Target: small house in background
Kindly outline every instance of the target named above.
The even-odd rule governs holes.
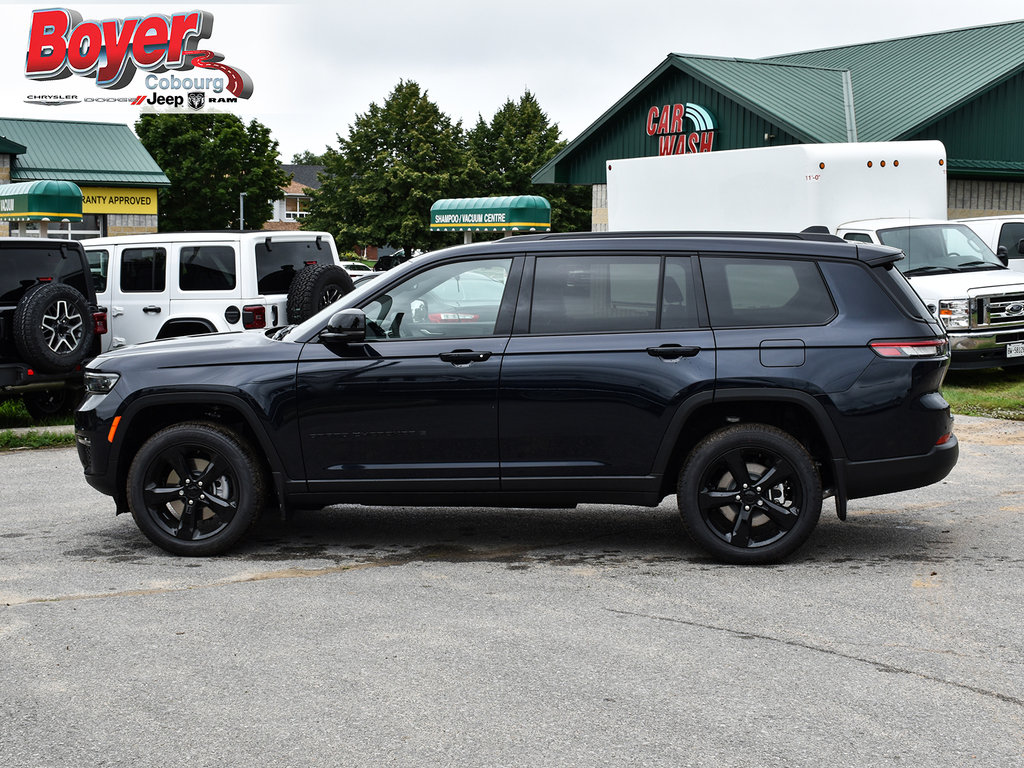
[[[321,165],[291,165],[281,165],[282,170],[293,177],[291,181],[283,190],[284,198],[274,201],[272,218],[263,225],[263,230],[299,230],[302,219],[308,214],[311,199],[308,191],[320,189],[319,175],[325,168]]]

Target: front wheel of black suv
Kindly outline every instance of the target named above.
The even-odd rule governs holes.
[[[680,475],[678,490],[678,503],[685,528],[693,540],[721,561],[739,564],[761,564],[779,561],[792,553],[807,540],[819,519],[822,502],[821,480],[813,460],[801,443],[782,430],[763,424],[736,424],[711,433],[692,450]]]
[[[150,541],[169,552],[187,556],[204,556],[220,554],[236,543],[252,526],[264,505],[266,495],[264,473],[254,451],[245,440],[232,430],[220,425],[206,422],[187,422],[165,428],[146,441],[132,460],[127,480],[129,506],[136,523]]]

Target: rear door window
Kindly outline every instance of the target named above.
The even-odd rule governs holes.
[[[573,256],[569,257],[541,257],[536,260],[530,328],[531,333],[573,333],[653,330],[657,328],[661,258],[657,256],[643,257],[612,257]]]
[[[179,286],[182,291],[209,291],[230,290],[234,288],[236,283],[235,251],[233,247],[221,245],[182,246],[179,257]]]

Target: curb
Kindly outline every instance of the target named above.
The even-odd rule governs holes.
[[[40,434],[46,433],[65,434],[73,434],[75,429],[74,425],[55,425],[51,426],[38,426],[4,429],[0,429],[0,432],[9,431],[16,435],[24,435],[28,433],[33,432]]]

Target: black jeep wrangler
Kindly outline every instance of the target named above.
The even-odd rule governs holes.
[[[837,514],[845,519],[848,500],[938,483],[953,468],[959,454],[949,408],[939,391],[950,360],[947,335],[894,265],[903,255],[896,249],[842,241],[831,235],[586,234],[532,235],[452,248],[420,257],[365,283],[303,323],[263,335],[238,333],[148,343],[97,358],[86,371],[87,396],[75,416],[79,452],[89,484],[115,498],[117,512],[130,511],[144,534],[164,549],[187,556],[220,553],[238,541],[268,504],[287,509],[337,504],[564,507],[586,502],[654,506],[675,493],[686,529],[700,546],[724,561],[761,564],[789,556],[813,533],[825,497],[834,496]]]
[[[31,417],[39,420],[71,412],[82,396],[82,365],[100,351],[100,334],[106,332],[106,312],[96,306],[95,291],[84,250],[79,242],[52,239],[0,238],[0,397],[7,398],[21,396]]]

